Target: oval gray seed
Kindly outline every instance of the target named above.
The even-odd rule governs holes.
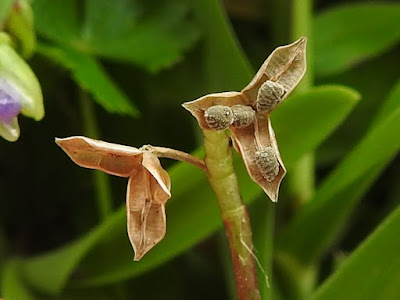
[[[281,99],[285,92],[285,90],[283,86],[278,83],[268,80],[261,85],[261,86],[258,92],[256,105],[258,111],[269,111],[275,108],[279,103]]]
[[[221,105],[216,105],[211,107],[210,107],[205,111],[204,115],[207,125],[212,129],[218,130],[222,130],[227,128],[234,122],[233,113],[230,107]]]
[[[255,155],[256,163],[262,175],[268,182],[272,182],[275,179],[279,172],[279,163],[272,147],[266,147],[256,151]]]
[[[243,105],[235,105],[231,107],[233,114],[233,118],[234,120],[232,125],[241,128],[246,127],[253,123],[255,115],[255,112],[252,107]]]

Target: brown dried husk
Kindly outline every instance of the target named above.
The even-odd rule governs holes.
[[[231,107],[238,104],[251,106],[256,111],[256,103],[258,90],[266,80],[270,80],[279,83],[285,88],[285,92],[279,104],[286,98],[299,82],[303,76],[306,70],[306,45],[307,39],[303,37],[293,43],[276,48],[265,61],[251,82],[240,92],[226,92],[207,95],[193,101],[184,103],[183,107],[191,112],[194,117],[198,120],[199,124],[202,129],[210,129],[204,119],[204,111],[210,107],[216,105],[225,105]],[[275,136],[269,117],[273,110],[267,113],[257,112],[254,122],[247,127],[241,128],[230,126],[232,140],[236,150],[242,155],[244,161],[248,172],[253,181],[259,184],[272,201],[276,202],[278,198],[279,187],[282,180],[286,173],[286,171],[280,155]],[[262,175],[255,161],[255,154],[257,150],[268,146],[272,147],[279,163],[279,173],[272,182],[268,182]]]
[[[135,252],[134,260],[139,260],[153,247],[162,240],[166,232],[166,222],[165,205],[167,201],[171,196],[170,191],[170,179],[168,174],[162,167],[157,157],[149,152],[142,151],[136,148],[99,141],[84,137],[77,136],[63,139],[56,139],[56,143],[60,146],[75,163],[83,167],[100,170],[113,175],[124,177],[129,177],[126,202],[127,210],[127,226],[129,239]]]

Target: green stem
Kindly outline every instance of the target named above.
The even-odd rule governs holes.
[[[239,192],[238,181],[233,166],[232,154],[229,145],[229,139],[224,131],[203,130],[204,138],[205,136],[204,145],[206,155],[205,160],[208,170],[208,179],[216,195],[218,200],[228,239],[232,258],[238,299],[260,299],[254,257],[251,226],[246,207],[243,203]]]
[[[98,211],[102,221],[112,212],[112,200],[110,183],[109,178],[104,172],[94,170],[94,180],[96,187],[96,193]],[[82,117],[83,115],[84,131],[87,136],[98,140],[100,136],[96,118],[92,101],[89,96],[84,90],[80,90],[79,94],[80,98]]]
[[[292,0],[292,40],[298,39],[301,36],[305,36],[308,38],[307,47],[307,72],[296,89],[296,93],[309,91],[313,84],[313,73],[311,60],[313,56],[312,51],[313,38],[312,37],[312,22],[313,0]],[[292,170],[289,180],[290,188],[292,193],[295,197],[295,208],[299,208],[312,197],[315,186],[315,160],[314,153],[308,153],[298,161]]]
[[[271,277],[272,273],[272,267],[274,243],[273,236],[274,236],[275,220],[275,203],[266,199],[266,196],[262,196],[254,203],[250,207],[250,214],[254,230],[253,231],[255,249],[257,250],[257,256],[260,262],[261,266],[258,276],[260,284],[260,292],[262,300],[274,299],[273,292],[275,284],[275,280]]]

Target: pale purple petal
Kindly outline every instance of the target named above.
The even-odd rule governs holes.
[[[20,112],[22,107],[21,103],[3,90],[0,89],[0,123],[3,123],[10,124],[14,117],[16,117]]]

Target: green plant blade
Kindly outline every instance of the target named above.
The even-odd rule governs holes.
[[[191,2],[192,7],[196,17],[201,26],[205,29],[204,50],[205,62],[202,70],[206,75],[206,82],[209,92],[214,92],[224,90],[228,91],[233,90],[241,90],[251,79],[253,75],[253,71],[240,46],[234,34],[220,1],[210,0],[196,0]]]
[[[11,260],[6,263],[2,271],[1,278],[1,284],[0,297],[7,299],[16,299],[33,300],[35,299],[32,294],[24,284],[21,274],[19,272],[19,260]]]
[[[23,266],[23,271],[30,283],[44,292],[56,293],[62,289],[84,255],[88,257],[84,262],[81,270],[85,276],[79,280],[79,284],[101,284],[119,281],[145,272],[183,252],[212,233],[222,225],[219,215],[219,210],[212,191],[207,182],[206,177],[200,170],[193,171],[192,166],[178,163],[170,171],[173,196],[167,206],[168,232],[164,240],[151,251],[139,262],[132,262],[133,254],[125,232],[125,216],[123,212],[123,208],[90,233],[68,246],[38,257],[26,260]],[[288,160],[288,166],[307,152],[314,149],[342,122],[351,109],[357,102],[359,95],[351,89],[330,86],[317,88],[304,95],[298,95],[287,100],[287,104],[283,105],[276,112],[277,118],[281,123],[275,123],[276,131],[280,131],[279,127],[291,123],[292,130],[288,130],[286,136],[277,136],[283,157]],[[236,157],[237,172],[240,179],[240,185],[244,200],[249,203],[256,197],[262,193],[260,188],[250,180],[241,161]],[[302,152],[297,151],[294,142],[299,131],[303,133],[303,139],[307,141],[307,146],[302,147]],[[315,106],[321,117],[320,132],[316,133],[313,129],[315,125],[313,118]],[[299,125],[293,115],[293,113],[309,115]],[[336,103],[329,112],[325,108],[327,104],[325,100]],[[100,241],[104,241],[104,245],[94,248]],[[290,105],[296,105],[297,110],[292,110]],[[98,263],[100,256],[102,264]],[[88,256],[89,249],[93,249]],[[203,222],[206,217],[208,222]],[[299,106],[298,102],[304,103]]]
[[[71,71],[73,77],[80,86],[83,89],[91,93],[95,101],[105,109],[111,113],[127,114],[133,116],[137,116],[139,112],[133,104],[121,90],[117,86],[99,63],[95,59],[90,56],[71,49],[65,49],[52,47],[41,44],[38,49],[41,54],[42,54]]]
[[[326,85],[313,88],[308,92],[294,95],[287,101],[282,104],[271,117],[273,126],[280,146],[281,144],[281,139],[286,136],[290,137],[290,145],[295,145],[297,152],[307,153],[316,147],[316,141],[321,141],[339,125],[343,119],[337,119],[348,115],[348,114],[360,98],[360,95],[352,89],[342,86],[334,85]],[[299,158],[297,155],[292,157],[290,156],[286,157],[285,152],[282,150],[282,157],[285,165],[293,165]],[[294,129],[302,124],[306,124],[303,129]],[[307,139],[303,139],[305,134],[307,134]]]
[[[400,206],[370,235],[346,261],[317,291],[311,299],[316,300],[330,300],[343,299],[344,294],[346,299],[359,300],[373,300],[378,299],[393,300],[398,299],[400,292],[400,285],[398,284],[400,280],[400,239],[398,238],[400,225]]]
[[[364,192],[400,149],[400,141],[398,134],[400,127],[400,106],[382,117],[376,126],[372,127],[368,133],[357,146],[328,177],[323,183],[313,198],[300,212],[281,234],[277,241],[277,251],[281,251],[296,259],[301,264],[310,264],[316,261],[337,238],[343,228],[346,220]],[[395,101],[389,98],[389,102]]]
[[[139,1],[127,1],[89,0],[83,1],[71,0],[66,2],[62,0],[37,0],[33,4],[37,21],[36,27],[39,34],[51,40],[59,45],[71,47],[80,52],[115,60],[128,62],[142,67],[151,72],[156,72],[174,63],[181,58],[183,54],[199,37],[199,31],[194,23],[187,18],[188,6],[185,2],[180,0],[151,2]],[[84,13],[81,19],[78,12],[80,4],[84,6]]]
[[[328,10],[317,16],[314,22],[314,35],[315,39],[314,43],[315,55],[314,67],[317,75],[324,76],[342,72],[348,69],[357,63],[370,57],[376,56],[386,50],[395,45],[400,39],[400,5],[393,3],[369,3],[367,4],[355,4],[336,7]]]

